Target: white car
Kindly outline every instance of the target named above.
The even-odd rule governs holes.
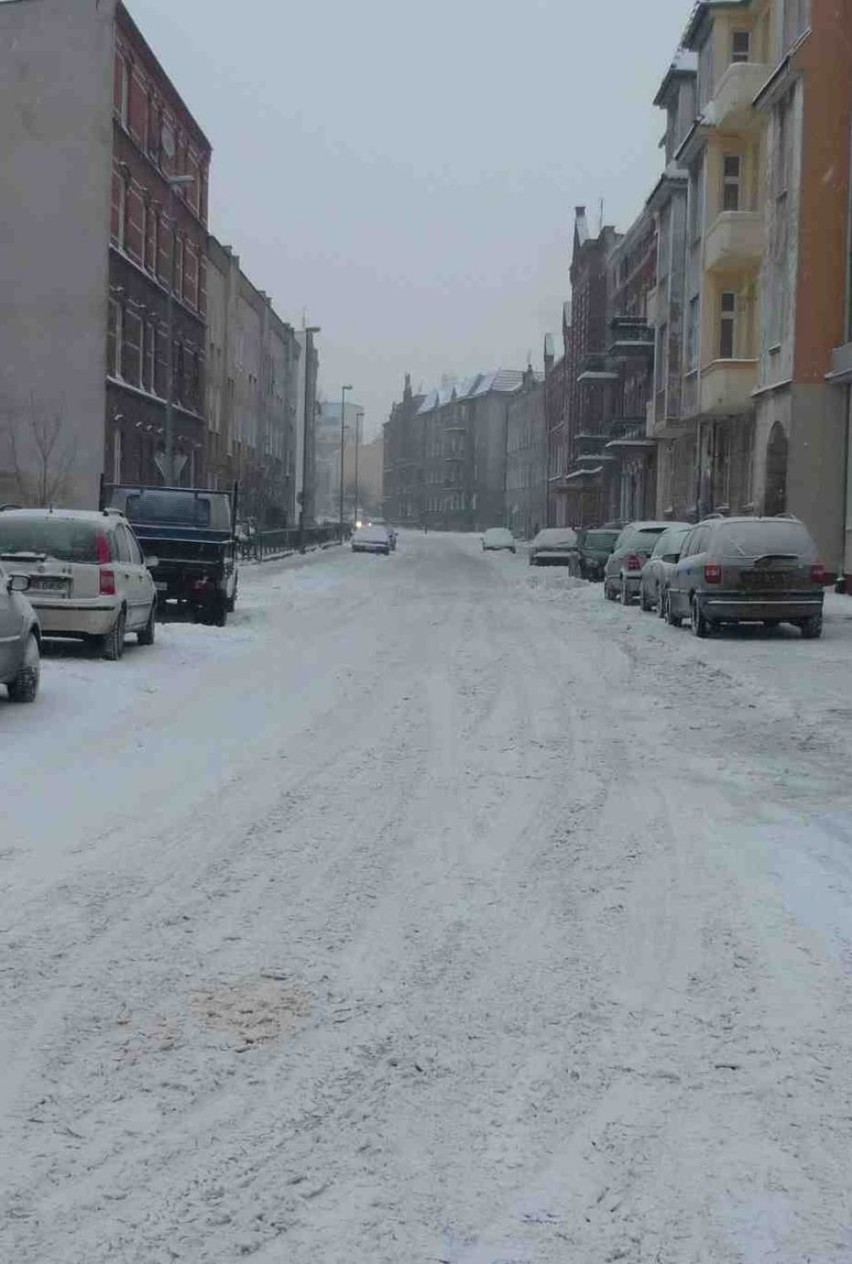
[[[43,636],[78,637],[99,644],[104,657],[114,661],[122,656],[127,632],[134,632],[141,646],[154,642],[157,592],[148,567],[155,565],[155,559],[145,559],[136,537],[124,516],[113,509],[102,512],[55,509],[7,509],[0,511],[0,561],[9,573],[29,576],[27,596],[37,614]]]
[[[371,525],[357,529],[353,534],[351,542],[351,548],[353,552],[364,552],[389,555],[392,546],[389,533],[385,526]]]
[[[529,554],[529,562],[531,566],[552,565],[563,565],[568,567],[572,575],[579,575],[579,543],[577,533],[570,527],[548,528],[539,531],[530,545]]]
[[[491,528],[486,531],[482,538],[482,551],[509,551],[516,553],[516,544],[513,534],[507,528]]]

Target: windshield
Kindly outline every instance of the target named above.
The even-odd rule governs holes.
[[[586,533],[583,539],[583,546],[596,551],[612,550],[619,535],[619,531],[601,530],[591,530]]]
[[[113,503],[123,509],[128,519],[134,523],[206,528],[222,531],[230,530],[230,502],[228,496],[166,490],[142,489],[116,492]]]
[[[816,556],[816,549],[806,528],[800,523],[787,520],[754,520],[728,523],[719,529],[712,551],[722,556],[754,559],[766,555],[793,555],[812,561]]]
[[[659,538],[653,552],[652,556],[656,558],[669,554],[679,553],[682,547],[684,539],[691,529],[691,526],[687,526],[667,529]]]
[[[650,553],[654,547],[657,539],[667,528],[665,524],[626,528],[619,540],[619,548],[638,550]]]
[[[81,563],[96,563],[98,559],[97,535],[103,534],[96,523],[53,516],[37,517],[23,516],[17,517],[10,514],[0,514],[0,556],[8,557],[13,555],[26,553],[48,556],[61,561]]]
[[[556,528],[541,531],[534,539],[533,544],[538,547],[557,547],[574,548],[577,544],[577,537],[575,532],[569,528],[562,529]]]
[[[494,542],[511,542],[513,538],[511,533],[508,529],[492,528],[485,533],[485,539]]]

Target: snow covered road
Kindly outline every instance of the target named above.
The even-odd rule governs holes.
[[[389,560],[334,551],[247,574],[239,610],[227,630],[166,625],[152,650],[130,649],[120,664],[101,663],[70,646],[46,659],[40,701],[29,709],[0,703],[0,1260],[15,1264],[231,1264],[599,1264],[848,1264],[852,1259],[852,603],[830,598],[825,640],[806,644],[793,631],[729,634],[704,642],[603,601],[600,590],[509,556],[481,555],[477,539],[405,535]]]

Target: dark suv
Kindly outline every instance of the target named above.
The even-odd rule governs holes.
[[[806,639],[820,637],[822,629],[825,571],[818,561],[816,545],[803,523],[789,515],[770,518],[709,518],[694,526],[684,542],[681,553],[670,579],[667,604],[667,621],[675,626],[690,617],[694,634],[706,637],[716,626],[725,623],[759,622],[770,628],[786,621],[797,625]]]

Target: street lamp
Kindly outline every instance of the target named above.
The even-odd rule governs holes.
[[[166,396],[164,480],[167,486],[175,486],[174,453],[173,375],[174,339],[174,293],[177,235],[177,224],[174,212],[174,198],[176,189],[192,185],[196,178],[191,175],[174,175],[165,177],[168,188],[168,216],[172,233],[170,274],[167,287],[167,344],[166,367],[167,373]]]
[[[344,385],[341,389],[341,421],[340,444],[340,473],[339,496],[339,529],[341,546],[344,541],[344,467],[345,445],[345,394],[353,389],[351,385]]]
[[[355,525],[358,526],[359,512],[359,450],[361,413],[356,407],[355,426],[354,476],[355,492],[355,498],[353,520]]]
[[[302,440],[302,479],[299,524],[299,545],[300,553],[304,553],[306,549],[306,517],[307,495],[308,465],[308,437],[310,365],[313,336],[321,331],[319,326],[304,328],[305,344],[304,351],[305,369],[304,410]]]

